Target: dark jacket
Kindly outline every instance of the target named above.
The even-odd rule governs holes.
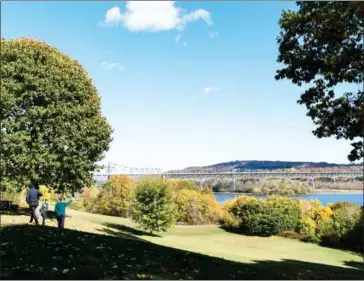
[[[28,190],[28,192],[26,196],[26,202],[31,206],[38,206],[39,204],[39,197],[41,197],[43,195],[39,190],[34,187],[32,187],[32,188]]]

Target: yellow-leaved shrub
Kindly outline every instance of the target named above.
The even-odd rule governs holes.
[[[135,188],[135,182],[132,178],[125,176],[113,175],[104,185],[95,202],[96,204],[96,208],[98,213],[115,216],[128,217],[130,216],[131,209],[133,201],[133,192]]]

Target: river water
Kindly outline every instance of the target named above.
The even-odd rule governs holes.
[[[328,203],[332,203],[340,201],[345,201],[363,206],[363,194],[358,193],[354,194],[333,193],[331,194],[327,193],[329,194],[314,194],[306,195],[292,196],[292,198],[296,198],[302,200],[319,200],[323,206],[327,205]],[[215,193],[214,195],[218,202],[222,203],[228,200],[230,200],[238,197],[242,195],[242,194],[236,193]],[[259,199],[263,199],[267,197],[265,196],[254,196]],[[243,194],[245,195],[249,196],[253,196],[254,195],[247,194]]]

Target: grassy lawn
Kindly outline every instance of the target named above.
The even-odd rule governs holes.
[[[362,257],[348,252],[321,247],[316,245],[278,237],[265,238],[244,236],[227,232],[215,226],[181,226],[159,235],[151,236],[137,229],[130,220],[69,210],[65,230],[54,229],[56,222],[53,218],[48,221],[46,227],[26,224],[29,218],[26,214],[1,214],[1,279],[8,279],[358,279],[362,279],[364,274]]]

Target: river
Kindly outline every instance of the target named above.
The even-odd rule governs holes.
[[[363,194],[358,193],[354,194],[336,193],[329,194],[329,193],[325,194],[321,194],[316,194],[302,195],[296,196],[292,196],[292,198],[296,198],[302,200],[318,200],[320,201],[322,205],[326,206],[328,203],[332,203],[340,201],[345,201],[363,206]],[[243,194],[242,194],[236,193],[215,193],[214,195],[218,202],[222,203],[228,200],[230,200],[238,197]],[[263,199],[267,197],[265,196],[255,196],[255,197],[259,199]],[[245,195],[250,196],[254,196],[252,195],[248,194],[244,194]]]

